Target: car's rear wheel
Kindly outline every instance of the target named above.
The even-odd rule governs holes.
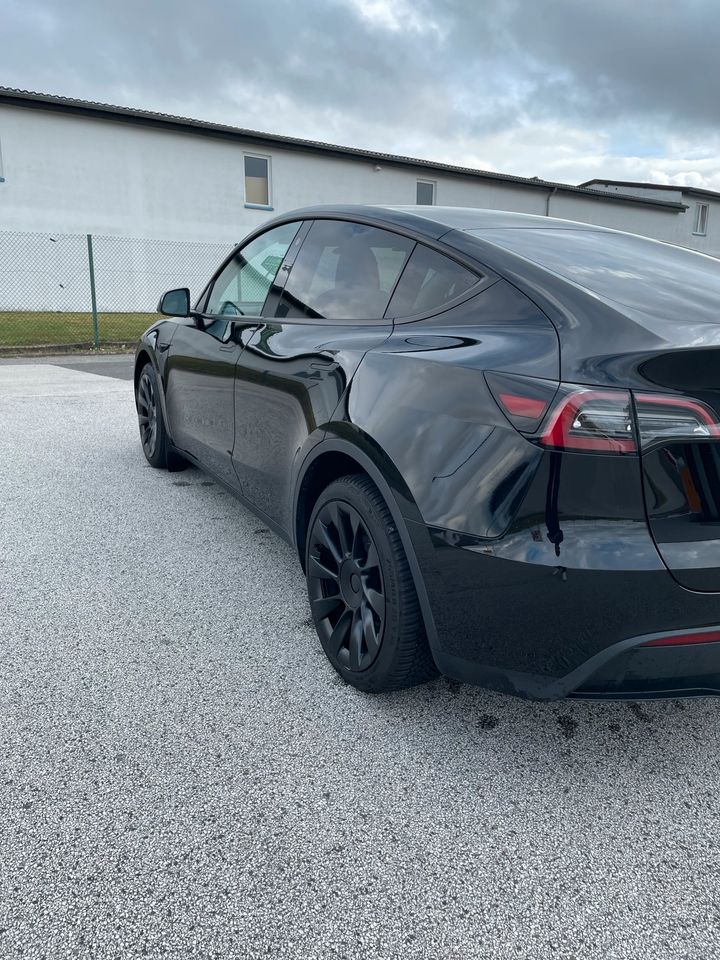
[[[142,368],[136,389],[136,404],[141,443],[144,454],[151,466],[158,468],[163,468],[167,466],[168,449],[168,440],[159,399],[159,385],[157,376],[150,362]]]
[[[427,641],[415,588],[399,533],[386,504],[376,487],[367,476],[359,474],[339,478],[322,492],[313,509],[308,529],[306,556],[306,574],[312,617],[324,650],[335,669],[347,682],[364,691],[375,692],[404,688],[423,682],[437,673]]]

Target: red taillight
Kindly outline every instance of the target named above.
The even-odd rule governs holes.
[[[558,382],[514,374],[498,373],[494,371],[486,371],[485,378],[491,393],[498,405],[510,422],[523,434],[531,434],[535,432],[550,406],[558,390]]]
[[[492,371],[485,374],[486,381],[498,404],[512,424],[524,435],[534,442],[551,449],[630,455],[660,443],[692,441],[720,437],[720,419],[713,409],[700,400],[675,394],[634,393],[626,389],[600,389],[588,386],[556,382]]]
[[[506,411],[513,417],[521,417],[536,420],[543,416],[547,408],[547,401],[536,399],[530,397],[513,394],[505,392],[500,392],[498,396],[499,401]]]
[[[537,441],[544,446],[557,449],[600,452],[618,454],[635,454],[637,450],[629,390],[596,390],[578,387],[565,394],[550,415]]]
[[[646,642],[640,645],[644,647],[675,646],[699,644],[714,642],[720,642],[720,630],[716,629],[711,630],[679,633],[666,635]]]

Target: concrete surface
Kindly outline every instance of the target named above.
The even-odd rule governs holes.
[[[5,958],[521,958],[696,959],[718,955],[720,820],[718,701],[531,704],[441,680],[405,693],[370,698],[344,686],[330,668],[310,626],[300,569],[290,549],[199,471],[169,474],[148,468],[140,452],[129,383],[47,364],[0,366],[0,768],[0,957]]]
[[[66,369],[112,377],[120,379],[132,380],[134,367],[134,353],[127,353],[86,355],[76,354],[69,354],[54,356],[14,358],[0,358],[0,366],[37,365],[44,365],[48,364]]]

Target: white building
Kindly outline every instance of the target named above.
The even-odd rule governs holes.
[[[264,133],[151,112],[0,88],[0,232],[83,234],[232,243],[279,212],[322,202],[415,204],[428,203],[511,210],[595,223],[720,253],[708,235],[699,238],[692,230],[696,210],[683,193],[625,191],[605,184],[581,187],[489,172]]]
[[[582,184],[581,187],[606,191],[611,195],[632,196],[647,199],[664,199],[685,205],[687,209],[685,216],[677,218],[677,235],[671,242],[696,249],[702,252],[720,258],[720,193],[695,187],[600,179],[593,179]]]

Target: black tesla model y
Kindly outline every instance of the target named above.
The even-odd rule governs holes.
[[[152,466],[175,469],[190,461],[210,473],[295,547],[307,578],[310,608],[323,649],[342,678],[363,691],[381,691],[419,683],[436,673],[533,698],[720,694],[720,261],[684,249],[596,226],[527,215],[457,208],[340,206],[305,209],[278,218],[247,237],[221,266],[193,307],[186,288],[164,294],[158,321],[141,337],[134,370],[142,449]]]

